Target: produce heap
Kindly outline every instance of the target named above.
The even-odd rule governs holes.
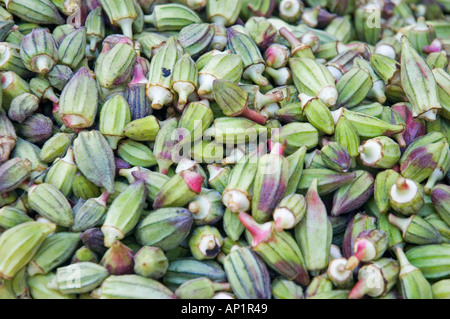
[[[2,0],[0,10],[0,100],[0,298],[238,298],[243,299],[450,298],[450,63],[450,1],[439,0],[273,0]]]

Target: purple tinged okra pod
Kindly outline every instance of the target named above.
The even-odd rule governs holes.
[[[256,84],[262,86],[266,86],[270,83],[262,74],[265,68],[265,62],[261,54],[261,53],[253,39],[249,36],[243,33],[237,31],[232,28],[227,28],[227,47],[231,52],[240,56],[241,58],[244,69],[242,76],[245,79],[250,80]]]
[[[351,163],[351,156],[343,146],[337,142],[330,142],[325,144],[320,151],[320,156],[323,162],[327,168],[335,170],[341,172],[346,172],[350,169]]]
[[[178,40],[180,44],[184,49],[191,57],[196,59],[203,54],[207,52],[211,45],[213,41],[215,34],[215,29],[214,25],[206,23],[197,23],[188,25],[181,29],[179,33]]]
[[[342,214],[350,212],[355,210],[362,206],[372,195],[374,190],[374,179],[370,173],[366,171],[357,170],[353,173],[356,175],[354,179],[342,186],[334,193],[333,200],[333,204],[331,212],[331,216],[338,216]]]
[[[258,46],[262,52],[270,45],[272,44],[277,33],[277,29],[264,17],[258,17],[257,16],[249,18],[245,24],[245,28],[248,32],[249,36],[253,39]],[[267,3],[274,0],[266,0]]]
[[[147,192],[145,185],[143,181],[137,181],[129,186],[114,199],[106,214],[106,218],[101,229],[105,237],[104,242],[106,247],[111,247],[116,240],[121,240],[135,227],[138,222],[144,206]]]
[[[404,151],[402,156],[399,161],[401,174],[405,177],[413,180],[419,183],[428,178],[434,173],[434,181],[438,178],[443,163],[448,157],[448,144],[445,139],[444,135],[440,132],[432,132],[416,140]],[[439,162],[441,163],[440,167],[438,167]]]
[[[432,189],[431,194],[431,198],[434,208],[441,218],[446,224],[450,226],[450,186],[443,184],[438,184]]]
[[[245,117],[259,124],[264,125],[266,122],[266,118],[262,115],[255,111],[249,108],[249,94],[244,90],[236,84],[229,81],[223,80],[214,80],[213,85],[213,91],[214,97],[219,107],[226,116],[236,117],[240,116]]]
[[[265,263],[248,247],[241,247],[234,250],[224,258],[224,269],[234,294],[241,299],[271,299],[271,290],[269,272]]]
[[[244,212],[239,213],[240,220],[251,234],[251,246],[252,250],[258,253],[269,267],[279,274],[303,286],[307,286],[310,281],[309,275],[305,265],[305,260],[300,249],[292,236],[288,233],[284,231],[280,232],[275,231],[273,222],[269,222],[262,224],[258,224],[251,216]]]
[[[7,161],[0,165],[0,194],[4,194],[13,190],[19,187],[22,183],[26,181],[30,175],[31,171],[31,167],[32,163],[27,159],[23,159],[19,157],[15,157]]]
[[[21,137],[32,143],[42,143],[48,139],[51,136],[53,128],[53,124],[52,120],[48,117],[40,113],[36,113],[27,118],[27,119],[18,126],[18,132]]]
[[[100,187],[105,187],[109,193],[113,193],[114,191],[115,165],[113,153],[107,141],[99,131],[93,130],[91,131],[84,131],[80,133],[74,141],[73,146],[75,161],[79,170],[91,182]],[[95,153],[95,157],[91,155]]]
[[[282,44],[277,43],[273,43],[265,50],[264,57],[265,63],[266,61],[266,66],[271,68],[278,69],[286,66],[289,60],[290,56],[290,51],[288,47]]]
[[[128,83],[133,73],[133,68],[136,62],[137,55],[136,52],[132,46],[123,42],[119,42],[110,49],[102,50],[95,62],[95,73],[96,79],[101,87],[105,89],[111,89],[118,85]]]
[[[46,76],[47,79],[50,84],[56,89],[60,91],[62,91],[67,82],[68,82],[73,75],[73,71],[68,67],[63,65],[58,65],[57,63],[52,69]]]
[[[80,236],[84,245],[95,254],[99,256],[103,256],[107,249],[108,248],[104,246],[104,236],[100,228],[90,228],[82,233]]]
[[[269,221],[273,211],[284,195],[287,187],[287,183],[289,176],[289,161],[283,156],[284,146],[279,143],[274,143],[270,154],[266,154],[259,158],[256,172],[253,183],[253,191],[251,207],[252,216],[257,222],[261,223]]]
[[[403,148],[407,146],[404,137],[405,134],[408,129],[406,126],[406,121],[404,117],[398,112],[395,109],[386,107],[382,107],[381,118],[383,120],[390,123],[395,124],[405,125],[405,130],[401,133],[394,135],[394,137],[399,145],[399,146]]]
[[[29,93],[24,93],[12,99],[8,113],[8,117],[12,120],[20,123],[30,116],[38,109],[39,105],[39,98],[33,94]]]
[[[352,180],[356,178],[356,173],[354,172],[343,173],[328,169],[314,168],[309,168],[303,170],[301,178],[297,189],[300,191],[306,191],[310,186],[313,180],[317,177],[318,183],[318,191],[320,195],[324,195],[329,194],[333,192],[338,189]]]
[[[376,218],[363,213],[357,213],[347,225],[344,236],[342,247],[342,252],[345,258],[350,258],[353,254],[353,250],[354,244],[360,233],[364,232],[363,231],[376,229]]]
[[[295,229],[295,236],[304,257],[306,268],[310,271],[317,272],[323,270],[328,266],[330,255],[330,249],[332,238],[332,226],[330,221],[328,220],[326,207],[320,198],[317,189],[318,180],[314,179],[305,197],[306,205],[306,211],[305,215]]]
[[[134,254],[132,250],[121,242],[117,240],[113,244],[105,253],[101,259],[100,264],[107,269],[110,275],[120,275],[133,274],[134,264]]]
[[[388,236],[386,232],[382,230],[376,229],[362,231],[358,236],[353,246],[353,251],[354,255],[349,258],[345,267],[348,270],[352,270],[356,268],[361,261],[365,262],[378,260],[384,254],[388,247]]]
[[[150,115],[152,114],[152,109],[150,101],[146,94],[146,89],[148,81],[145,75],[141,64],[136,63],[133,70],[133,75],[131,81],[127,85],[125,93],[125,97],[128,103],[130,110],[132,120],[136,120]]]
[[[149,201],[154,201],[159,192],[161,188],[170,178],[166,175],[156,172],[148,170],[142,170],[140,171],[135,171],[131,172],[132,177],[137,180],[143,180],[146,186],[147,190],[147,197]]]
[[[62,42],[62,41],[68,34],[76,29],[74,25],[70,24],[63,24],[65,25],[60,25],[56,27],[55,28],[51,33],[55,39],[58,45]]]
[[[162,208],[154,211],[139,222],[135,231],[135,235],[137,240],[141,245],[158,247],[167,252],[168,251],[177,247],[187,238],[192,228],[193,220],[192,214],[186,209],[179,207],[172,207],[168,208]]]
[[[391,124],[380,119],[360,112],[351,111],[342,107],[334,111],[331,112],[336,124],[339,122],[341,117],[345,118],[351,122],[360,137],[371,138],[382,136],[392,136],[396,134],[401,133],[405,130],[405,125]]]

